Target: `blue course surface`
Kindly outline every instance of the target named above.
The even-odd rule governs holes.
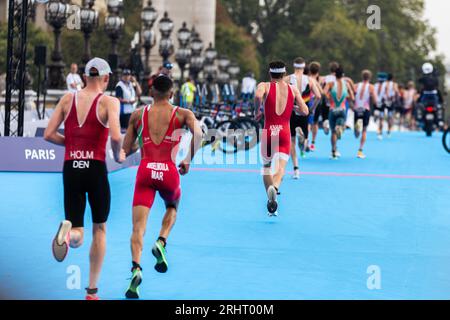
[[[450,158],[441,147],[439,134],[430,139],[419,133],[396,133],[390,140],[377,141],[374,133],[369,134],[366,160],[355,159],[359,143],[347,132],[339,146],[343,157],[338,161],[329,160],[329,139],[321,134],[317,145],[318,151],[301,161],[302,178],[296,182],[288,174],[281,188],[279,218],[268,218],[265,209],[266,198],[257,164],[211,165],[197,163],[190,174],[182,179],[183,196],[177,223],[168,244],[169,272],[159,275],[153,269],[154,259],[149,250],[157,236],[164,211],[162,201],[157,200],[150,216],[143,257],[144,281],[140,289],[144,299],[450,299]],[[83,299],[88,277],[88,256],[91,237],[87,231],[84,247],[71,251],[65,262],[57,263],[52,257],[50,244],[59,223],[63,219],[62,176],[57,174],[0,173],[0,244],[0,282],[2,291],[12,297],[31,299]],[[112,209],[108,226],[108,248],[100,283],[100,296],[104,299],[122,299],[128,284],[131,264],[129,242],[131,231],[131,205],[136,167],[110,174],[112,189]],[[81,289],[70,290],[67,286],[71,265],[81,269]],[[381,286],[380,290],[368,290],[369,266],[379,267]],[[91,230],[89,208],[85,218],[87,230]],[[239,159],[250,156],[240,153]]]

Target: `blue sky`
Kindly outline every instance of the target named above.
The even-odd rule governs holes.
[[[448,32],[450,31],[450,21],[448,13],[450,12],[450,1],[446,0],[426,0],[426,9],[425,18],[430,21],[431,25],[435,27],[438,31],[438,52],[446,54],[446,60],[449,65],[450,63],[450,41]]]

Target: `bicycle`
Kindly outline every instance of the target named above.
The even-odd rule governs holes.
[[[450,127],[448,127],[444,132],[443,136],[443,140],[442,140],[444,148],[449,154],[450,152]]]

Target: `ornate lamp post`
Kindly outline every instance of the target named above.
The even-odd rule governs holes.
[[[214,63],[216,59],[218,54],[217,52],[218,51],[213,48],[212,43],[209,43],[209,47],[205,50],[205,63],[208,64],[214,64]]]
[[[204,45],[203,47],[203,42],[200,38],[199,34],[195,31],[195,26],[192,30],[192,38],[190,43],[190,47],[192,51],[192,56],[190,62],[190,72],[195,80],[196,82],[198,78],[198,74],[202,71],[204,64],[204,59],[201,55]]]
[[[222,85],[226,83],[230,80],[230,76],[227,71],[228,68],[230,64],[230,61],[227,56],[223,55],[221,55],[218,59],[219,72],[217,78],[219,83]]]
[[[213,82],[217,75],[217,68],[215,64],[215,61],[218,55],[217,50],[214,49],[212,43],[209,43],[209,45],[204,54],[205,58],[205,63],[204,70],[205,78],[207,82]]]
[[[176,53],[175,58],[180,68],[181,72],[180,83],[183,83],[184,79],[184,73],[186,65],[189,63],[192,53],[191,49],[187,46],[191,37],[191,31],[187,27],[186,22],[183,22],[182,27],[178,30],[177,34],[177,38],[179,42],[179,47]]]
[[[120,12],[123,7],[123,0],[108,0],[108,10],[109,14],[105,20],[105,30],[107,34],[111,40],[111,53],[117,56],[118,52],[117,47],[117,43],[123,29],[124,23],[124,18],[120,16]]]
[[[82,60],[83,66],[87,64],[87,63],[91,58],[90,38],[91,34],[98,25],[98,12],[92,8],[94,7],[95,0],[83,0],[83,7],[80,11],[80,18],[81,30],[84,34],[84,54]]]
[[[49,87],[54,88],[63,89],[65,84],[64,73],[65,64],[63,61],[61,45],[61,30],[65,23],[69,15],[70,5],[65,3],[65,0],[50,0],[47,5],[45,15],[46,21],[53,27],[54,37],[54,49],[51,55],[51,63],[49,66]]]
[[[141,19],[143,26],[142,34],[142,38],[145,56],[144,71],[144,84],[143,82],[144,93],[147,94],[148,92],[148,81],[150,77],[151,72],[150,61],[150,52],[156,42],[156,37],[154,32],[152,29],[155,22],[158,16],[157,12],[152,5],[152,1],[148,1],[147,6],[143,10],[141,14]]]
[[[236,93],[236,91],[239,87],[239,83],[238,76],[240,72],[240,68],[238,64],[234,62],[232,62],[228,67],[228,69],[227,70],[231,78],[231,79],[230,83]]]
[[[174,47],[172,39],[170,37],[174,27],[174,24],[172,20],[168,17],[168,13],[166,12],[165,11],[164,16],[160,21],[159,24],[159,30],[161,34],[161,38],[159,46],[159,52],[163,59],[163,62],[168,60],[168,58],[172,55],[174,51]]]

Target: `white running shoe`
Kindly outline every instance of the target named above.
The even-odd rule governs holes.
[[[325,120],[323,123],[323,130],[326,135],[328,135],[330,130],[329,120]]]
[[[62,262],[67,255],[69,247],[70,237],[70,231],[72,227],[72,222],[65,220],[60,223],[59,228],[55,237],[52,243],[52,251],[55,258],[58,262]]]
[[[298,180],[300,177],[300,172],[297,168],[294,172],[293,179]]]
[[[380,134],[378,134],[377,138],[380,142],[381,141],[383,140],[383,136]]]
[[[336,157],[340,158],[341,156],[340,152],[337,150],[335,152]]]
[[[277,191],[275,187],[274,186],[270,186],[267,191],[268,200],[267,205],[268,212],[273,215],[274,214],[275,214],[278,208],[277,197]]]

